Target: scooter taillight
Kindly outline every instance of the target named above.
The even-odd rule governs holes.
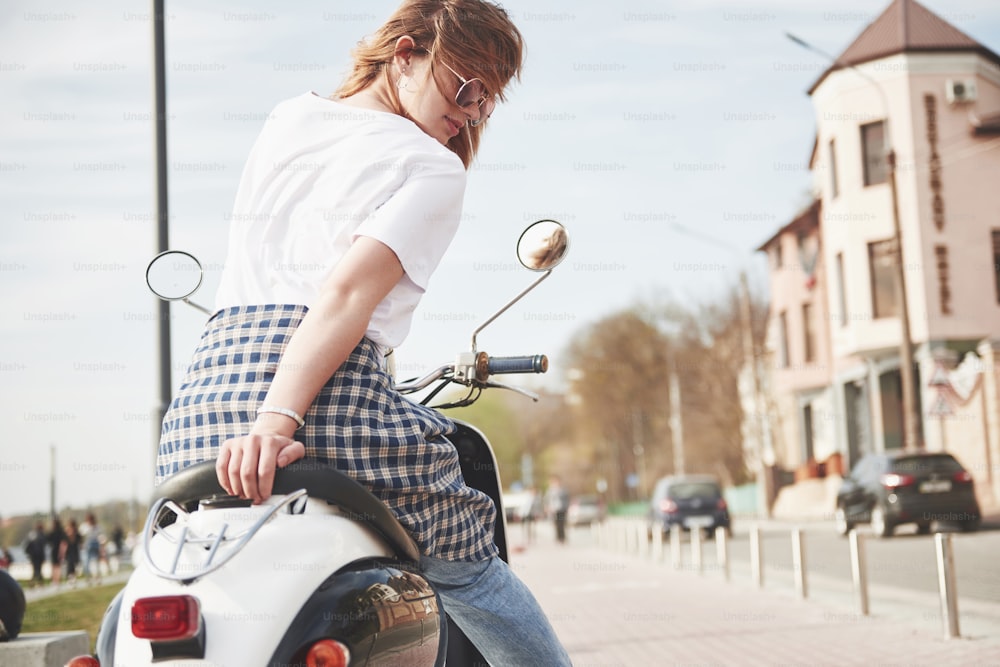
[[[347,646],[338,641],[330,639],[323,639],[313,644],[307,653],[305,662],[307,667],[346,667],[350,662],[350,652]]]
[[[131,616],[132,632],[135,637],[157,641],[177,641],[190,639],[198,635],[200,623],[200,611],[198,599],[189,595],[150,597],[137,599],[132,607]]]
[[[65,665],[65,667],[100,667],[99,661],[95,658],[91,656],[77,656],[68,661]]]

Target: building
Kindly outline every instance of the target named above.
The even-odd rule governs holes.
[[[1000,352],[1000,56],[912,0],[894,0],[808,89],[816,112],[816,136],[810,161],[815,202],[760,247],[769,257],[772,300],[768,338],[773,444],[778,464],[802,479],[848,468],[864,453],[908,446],[953,451],[973,474],[985,506],[1000,505],[1000,373],[995,360]],[[913,350],[918,442],[904,443],[900,364],[902,300],[896,270],[895,221],[899,220],[906,302]],[[893,177],[885,156],[894,150],[898,216],[894,217]]]

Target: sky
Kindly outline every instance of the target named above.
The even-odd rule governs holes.
[[[747,269],[756,290],[766,290],[762,257],[754,250],[811,201],[808,162],[817,123],[807,90],[829,63],[785,38],[787,31],[836,56],[888,5],[888,1],[704,0],[697,2],[512,0],[503,3],[527,39],[527,59],[522,79],[494,113],[468,182],[462,226],[415,316],[410,338],[398,349],[400,375],[408,378],[447,362],[469,347],[471,331],[536,277],[518,265],[513,248],[522,229],[538,218],[563,221],[570,234],[570,255],[543,284],[478,336],[479,348],[498,355],[546,353],[551,359],[550,374],[526,381],[527,387],[556,388],[567,370],[564,353],[572,337],[600,319],[639,302],[674,299],[693,304],[721,297]],[[145,287],[145,266],[156,253],[151,4],[121,0],[8,0],[0,6],[0,417],[0,517],[48,510],[50,472],[55,472],[58,508],[150,495],[158,430],[156,300]],[[270,110],[280,101],[305,92],[332,93],[347,68],[352,45],[373,31],[396,6],[394,1],[205,2],[168,0],[166,31],[170,246],[200,257],[206,277],[194,300],[211,306],[224,258],[229,210],[246,155]],[[1000,51],[1000,8],[994,0],[926,0],[923,5],[995,51]],[[206,318],[179,303],[172,307],[173,382],[176,387]]]

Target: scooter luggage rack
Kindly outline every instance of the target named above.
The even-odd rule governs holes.
[[[239,552],[255,534],[283,508],[307,496],[307,489],[301,489],[289,494],[277,504],[273,505],[251,526],[242,532],[231,536],[226,535],[229,524],[223,523],[218,535],[199,536],[189,534],[189,527],[185,525],[178,536],[171,535],[167,528],[160,525],[160,519],[165,511],[170,511],[178,518],[190,516],[188,512],[168,498],[160,498],[149,512],[144,529],[143,542],[144,559],[146,564],[155,575],[170,580],[189,583],[220,568]],[[210,544],[204,563],[200,564],[200,569],[189,569],[181,574],[177,572],[181,554],[186,546],[205,546]],[[165,540],[177,546],[169,567],[165,568],[154,562],[150,549],[150,542],[157,534],[162,535]],[[223,543],[232,541],[237,542],[218,560],[214,560],[219,548]],[[298,512],[304,511],[304,504]],[[290,510],[295,513],[294,507]]]

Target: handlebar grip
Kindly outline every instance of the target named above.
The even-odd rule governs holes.
[[[548,368],[548,359],[544,354],[539,355],[507,357],[490,357],[488,361],[488,371],[490,375],[501,374],[524,373],[545,373]]]

